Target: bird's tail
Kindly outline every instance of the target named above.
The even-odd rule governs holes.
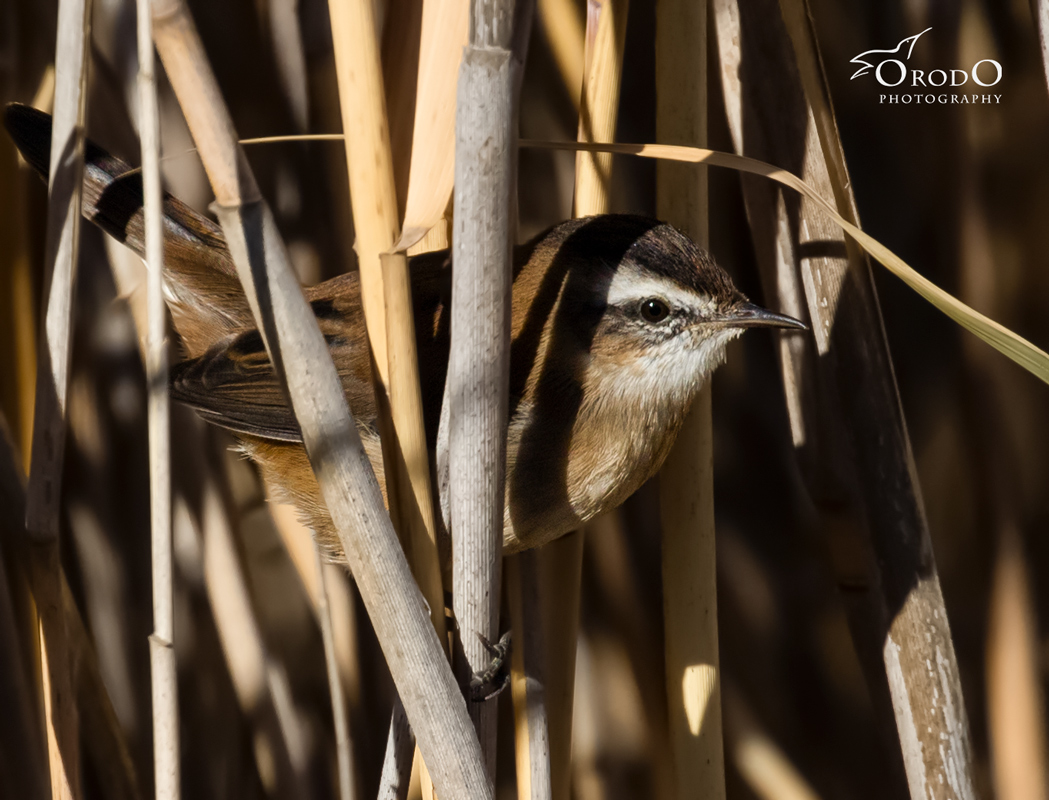
[[[176,198],[164,193],[165,276],[169,303],[175,324],[190,356],[200,355],[211,344],[227,335],[241,331],[253,324],[250,309],[241,288],[222,232],[212,221],[194,211]],[[85,150],[84,194],[82,210],[84,217],[143,257],[144,251],[143,194],[141,173],[88,140]],[[4,124],[24,159],[47,181],[49,172],[52,121],[50,115],[22,104],[9,104],[4,111]]]

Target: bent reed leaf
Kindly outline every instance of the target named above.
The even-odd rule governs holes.
[[[724,167],[765,177],[793,189],[814,202],[870,255],[925,299],[949,317],[1044,382],[1049,383],[1049,354],[1009,329],[978,312],[934,284],[911,267],[888,248],[837,213],[832,204],[792,173],[758,160],[726,153],[694,147],[650,144],[592,144],[527,140],[520,140],[520,147],[527,148],[579,151],[597,151]]]
[[[766,177],[792,189],[814,202],[872,257],[925,299],[957,323],[1043,381],[1049,384],[1049,353],[997,322],[976,311],[923,276],[880,242],[838,214],[833,205],[793,173],[755,159],[717,151],[685,146],[650,144],[620,144],[542,141],[521,139],[518,144],[522,148],[554,150],[603,152],[661,160],[707,164]],[[244,142],[255,143],[300,140],[311,137],[284,137],[278,136]],[[325,135],[311,138],[338,139],[340,135]]]

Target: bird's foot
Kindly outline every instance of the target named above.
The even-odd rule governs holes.
[[[485,637],[479,633],[476,635],[492,658],[491,662],[485,670],[475,673],[471,678],[469,687],[471,702],[483,702],[498,696],[510,684],[510,656],[512,644],[510,630],[502,635],[497,643],[493,644]]]

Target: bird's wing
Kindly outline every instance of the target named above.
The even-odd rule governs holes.
[[[279,382],[258,331],[253,329],[221,339],[202,355],[175,366],[171,374],[171,397],[194,408],[205,420],[232,431],[274,441],[301,442],[301,432]],[[305,290],[307,300],[328,346],[350,408],[358,427],[375,427],[377,414],[370,357],[356,273],[347,273]],[[448,319],[443,311],[450,297],[450,276],[446,253],[430,253],[412,260],[413,299],[424,416],[431,448],[436,437],[448,355]]]
[[[171,372],[171,397],[195,409],[206,421],[235,432],[277,441],[301,442],[301,432],[271,363],[259,332],[254,329],[219,342],[201,356],[178,364]],[[375,418],[375,405],[367,358],[353,354],[352,349],[367,346],[363,333],[325,319],[325,309],[315,301],[312,305],[336,364],[348,403],[358,425],[372,425]],[[357,373],[362,365],[364,374]]]
[[[202,356],[180,363],[171,372],[171,394],[173,398],[190,406],[206,421],[235,432],[257,436],[267,439],[294,442],[301,441],[301,433],[274,372],[258,331],[250,331],[220,343]]]

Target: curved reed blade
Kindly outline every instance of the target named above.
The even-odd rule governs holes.
[[[833,205],[793,173],[754,159],[701,148],[654,144],[594,144],[522,140],[519,146],[544,149],[603,152],[690,163],[702,163],[766,177],[794,190],[811,200],[865,250],[872,257],[925,299],[957,323],[1043,381],[1049,384],[1049,354],[1018,334],[973,309],[923,276],[883,244],[838,214]]]

